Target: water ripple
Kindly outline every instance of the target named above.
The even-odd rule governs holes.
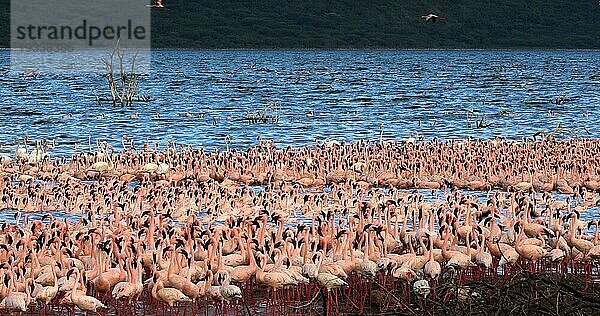
[[[75,142],[87,149],[88,134],[94,138],[109,139],[118,147],[118,138],[126,134],[141,142],[170,141],[208,147],[225,147],[225,135],[231,136],[231,147],[244,147],[256,143],[258,135],[272,139],[281,146],[312,144],[315,139],[332,138],[351,140],[360,138],[379,139],[383,123],[383,139],[400,139],[417,132],[426,137],[454,138],[459,137],[492,137],[497,135],[518,138],[540,131],[554,129],[559,122],[582,136],[598,135],[600,126],[591,123],[599,120],[600,53],[591,51],[160,51],[152,52],[152,70],[140,82],[141,94],[152,96],[152,100],[127,109],[96,105],[95,94],[105,89],[105,78],[97,74],[42,74],[32,79],[9,71],[10,51],[0,51],[1,86],[0,144],[14,148],[14,138],[27,134],[33,139],[43,138],[56,139],[58,146],[55,152],[70,153]],[[278,122],[267,124],[248,124],[247,115],[263,111],[266,105],[277,101]],[[475,128],[474,121],[485,117],[489,128]],[[131,119],[137,112],[140,119]],[[152,119],[158,112],[160,119]]]

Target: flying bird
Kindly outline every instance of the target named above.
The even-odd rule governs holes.
[[[432,13],[428,13],[430,14],[422,16],[420,17],[426,21],[424,22],[429,22],[434,23],[439,20],[441,21],[445,21],[445,18]]]
[[[155,0],[155,3],[150,5],[147,5],[147,7],[156,8],[164,8],[164,5],[162,4],[162,0]]]

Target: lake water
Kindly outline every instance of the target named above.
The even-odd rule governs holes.
[[[600,87],[600,52],[593,51],[152,51],[150,74],[139,81],[141,94],[151,96],[153,101],[135,104],[131,107],[98,106],[94,96],[107,91],[105,79],[98,74],[81,74],[41,73],[35,78],[25,78],[23,74],[11,71],[10,51],[0,51],[0,142],[3,152],[14,151],[14,138],[28,134],[31,140],[41,138],[56,139],[58,146],[55,152],[70,153],[76,142],[82,150],[89,137],[107,139],[116,147],[122,135],[132,136],[139,141],[165,141],[224,148],[228,138],[232,147],[246,147],[257,143],[258,136],[274,140],[277,145],[303,145],[327,138],[341,140],[372,139],[400,139],[416,133],[427,138],[437,136],[445,139],[469,136],[489,138],[499,135],[513,139],[556,128],[559,123],[580,136],[598,136],[600,125],[590,123],[599,121]],[[268,103],[277,105],[278,123],[248,124],[247,114],[263,110]],[[485,116],[485,128],[478,128],[474,122]],[[140,119],[129,119],[138,111]],[[186,112],[192,113],[195,117],[184,117]],[[160,120],[151,119],[158,112]]]
[[[30,139],[55,139],[58,145],[52,154],[70,154],[75,143],[80,151],[87,148],[88,137],[106,139],[117,148],[122,135],[128,135],[139,141],[164,142],[168,140],[210,148],[230,146],[242,148],[257,144],[257,137],[272,139],[278,146],[314,144],[315,140],[401,139],[409,136],[438,137],[444,139],[471,137],[489,138],[499,136],[515,139],[554,129],[560,124],[578,136],[597,137],[600,131],[598,106],[600,102],[600,52],[590,51],[160,51],[152,52],[151,71],[139,81],[141,94],[150,96],[153,100],[124,107],[97,104],[95,95],[106,92],[106,79],[95,73],[41,73],[33,79],[11,70],[10,51],[0,51],[0,153],[14,152],[16,138],[28,134]],[[267,105],[272,105],[268,114],[279,116],[278,122],[249,123],[246,116],[264,110]],[[5,209],[0,211],[0,222],[21,219],[15,211]],[[599,210],[596,206],[582,215],[584,219],[598,218]],[[77,221],[81,216],[55,211],[54,216]],[[39,219],[46,213],[28,214],[30,220]],[[485,118],[483,128],[474,123]],[[485,192],[471,193],[484,197]],[[101,66],[100,55],[95,61]],[[426,191],[428,201],[433,197]],[[131,119],[137,112],[140,118]],[[158,112],[160,119],[152,119]]]

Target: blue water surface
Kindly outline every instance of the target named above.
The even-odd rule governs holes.
[[[122,135],[132,136],[139,143],[148,141],[163,144],[168,140],[210,148],[231,146],[241,148],[256,144],[258,136],[273,140],[278,146],[314,144],[315,140],[400,139],[413,135],[446,139],[470,136],[484,138],[499,136],[515,139],[554,129],[560,124],[578,136],[595,137],[600,130],[598,106],[600,99],[600,52],[594,51],[153,51],[148,75],[140,78],[140,94],[152,97],[152,101],[136,103],[131,107],[114,107],[108,104],[97,105],[96,96],[107,94],[106,79],[99,73],[74,73],[42,71],[34,79],[15,71],[11,66],[10,51],[0,51],[0,152],[14,151],[16,138],[27,134],[32,139],[56,139],[57,146],[53,153],[72,153],[74,143],[80,150],[87,147],[88,137],[104,139],[118,147]],[[267,115],[279,117],[277,122],[253,124],[246,119],[268,106]],[[100,70],[102,55],[96,59]],[[139,112],[139,119],[129,118]],[[185,117],[187,111],[194,117]]]

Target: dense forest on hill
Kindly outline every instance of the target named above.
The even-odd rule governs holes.
[[[509,48],[528,47],[551,48],[600,48],[600,8],[598,0],[437,0],[310,0],[296,1],[274,0],[164,0],[165,9],[152,9],[152,42],[154,48]],[[0,9],[0,46],[9,47],[9,1],[3,0]],[[431,13],[445,17],[445,22],[427,23],[420,16]]]

